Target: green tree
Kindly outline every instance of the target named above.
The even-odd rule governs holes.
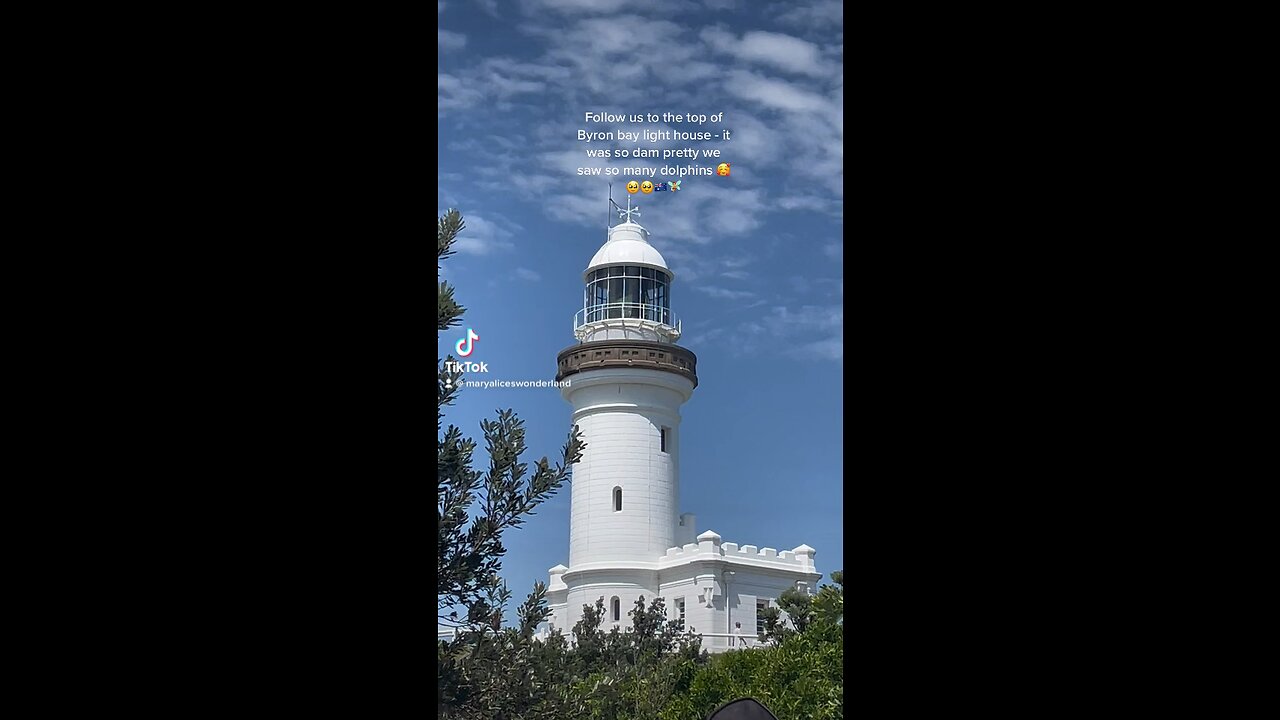
[[[832,584],[822,586],[813,602],[813,611],[814,621],[818,623],[841,626],[843,622],[843,571],[836,571],[831,574]]]
[[[439,706],[442,716],[464,718],[538,717],[561,709],[545,702],[549,687],[532,663],[535,649],[531,640],[535,627],[548,616],[544,585],[540,582],[519,610],[520,627],[502,629],[502,614],[512,595],[498,575],[505,549],[502,543],[503,532],[517,527],[569,479],[569,467],[580,459],[584,445],[576,427],[570,432],[561,463],[552,466],[545,457],[535,463],[532,475],[528,464],[519,460],[526,450],[524,423],[510,409],[498,411],[497,419],[480,423],[490,464],[484,473],[472,468],[476,443],[454,426],[442,427],[445,407],[454,403],[458,390],[454,356],[438,359],[438,621],[461,630],[453,641],[438,643]],[[438,334],[459,324],[466,309],[456,302],[453,287],[441,280],[438,290]],[[451,210],[438,221],[438,264],[455,253],[452,248],[465,224],[457,210]],[[457,608],[465,608],[465,617],[460,617]]]
[[[775,646],[729,651],[713,657],[708,665],[698,671],[686,691],[673,696],[658,716],[662,720],[686,720],[690,718],[704,718],[716,707],[730,700],[745,697],[754,698],[766,706],[781,720],[832,720],[843,717],[843,636],[838,627],[823,625],[810,627],[803,633],[792,634]]]
[[[843,717],[843,572],[832,572],[832,584],[821,587],[815,598],[790,588],[778,598],[778,608],[764,609],[765,629],[762,638],[770,643],[763,648],[732,651],[714,657],[708,665],[698,671],[685,691],[674,694],[659,717],[663,720],[704,717],[714,708],[732,699],[751,696],[761,702],[782,720],[820,720]]]
[[[764,628],[760,638],[777,645],[791,636],[803,633],[815,624],[841,626],[843,618],[843,571],[836,571],[831,574],[832,584],[821,587],[815,598],[793,588],[784,591],[778,600],[778,607],[770,607],[763,610]]]
[[[676,697],[687,692],[699,668],[707,663],[707,654],[701,650],[700,638],[682,633],[668,618],[664,599],[658,598],[648,605],[642,595],[629,615],[632,625],[625,632],[615,626],[606,633],[601,630],[605,598],[600,598],[592,605],[584,605],[582,618],[573,629],[576,645],[572,653],[572,662],[577,674],[574,690],[588,711],[581,717],[615,720],[653,720]]]

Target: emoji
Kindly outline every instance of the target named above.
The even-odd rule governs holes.
[[[681,181],[672,181],[669,185],[669,191],[675,192],[680,190]]]
[[[651,181],[646,180],[641,184],[640,189],[643,193],[648,194],[653,192],[654,186]]]
[[[717,174],[721,176],[730,176],[730,164],[726,162],[721,162],[717,167]]]
[[[656,184],[653,189],[656,192],[668,191],[667,183],[663,182]]]
[[[639,189],[639,184],[635,181],[630,181],[626,186],[626,190],[630,193],[635,194]]]

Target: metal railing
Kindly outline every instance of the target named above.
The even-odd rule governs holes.
[[[703,638],[717,638],[721,639],[728,638],[730,642],[717,644],[713,646],[717,648],[727,647],[730,649],[736,649],[740,647],[744,647],[748,649],[754,649],[766,646],[766,642],[761,640],[756,636],[750,635],[726,633],[710,633],[694,632],[684,634],[692,636],[700,636]]]
[[[720,643],[704,646],[708,649],[756,649],[767,646],[767,642],[760,639],[756,636],[742,634],[720,633],[684,632],[683,635],[691,637],[697,636],[703,638],[728,639],[728,642]],[[441,629],[438,634],[438,640],[454,640],[458,631]],[[539,630],[535,637],[545,636],[546,632]]]
[[[677,326],[677,321],[670,309],[656,304],[625,302],[617,302],[605,304],[593,305],[580,310],[574,317],[574,330],[588,323],[614,319],[635,319],[651,321],[673,327]]]

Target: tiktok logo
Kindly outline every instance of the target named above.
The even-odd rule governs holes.
[[[467,357],[473,353],[474,349],[474,341],[478,341],[481,338],[469,327],[465,338],[458,340],[455,346],[458,356],[463,357]]]

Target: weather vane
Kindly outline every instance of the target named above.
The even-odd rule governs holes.
[[[630,197],[628,197],[628,206],[626,210],[618,209],[619,218],[629,222],[632,215],[638,216],[641,214],[638,206],[632,209]]]

